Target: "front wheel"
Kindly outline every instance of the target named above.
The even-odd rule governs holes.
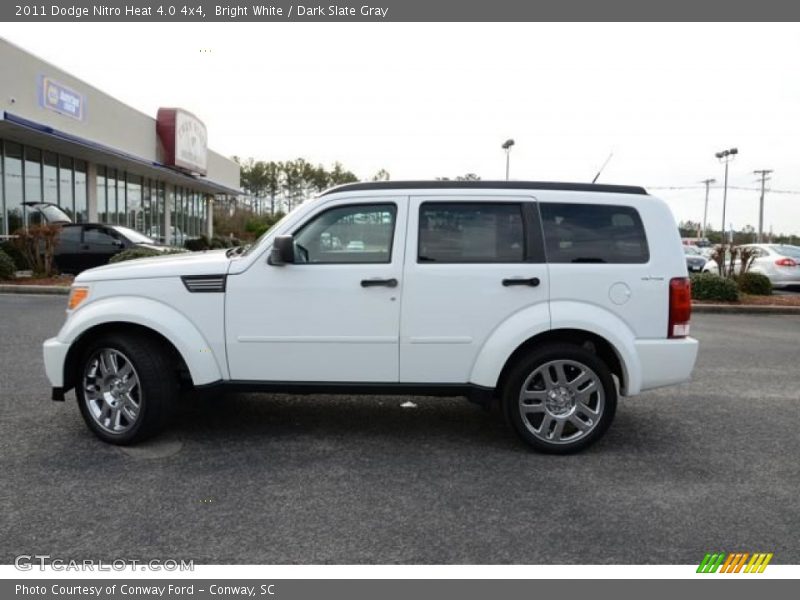
[[[554,344],[531,352],[522,358],[512,370],[503,391],[503,401],[507,416],[522,439],[537,450],[548,453],[565,454],[580,450],[595,442],[605,433],[614,417],[617,401],[616,387],[607,365],[594,354],[581,347],[567,344]]]
[[[101,439],[112,444],[125,445],[136,443],[156,434],[165,424],[178,394],[178,382],[174,367],[168,353],[156,341],[144,336],[113,334],[96,340],[89,346],[82,357],[80,379],[75,391],[81,413],[87,425]]]

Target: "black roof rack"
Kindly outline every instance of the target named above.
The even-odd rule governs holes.
[[[328,189],[320,194],[322,196],[334,193],[343,192],[378,190],[440,189],[498,189],[543,190],[595,192],[647,195],[647,191],[643,187],[635,186],[583,183],[524,181],[483,181],[420,180],[418,181],[388,181],[364,182],[345,184]]]

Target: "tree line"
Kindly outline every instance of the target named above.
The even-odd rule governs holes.
[[[321,164],[314,164],[303,158],[286,161],[265,161],[252,158],[242,159],[234,155],[233,160],[239,164],[241,171],[241,185],[246,194],[251,197],[251,206],[255,212],[260,213],[268,210],[270,214],[289,211],[308,197],[321,192],[333,186],[360,181],[359,177],[336,161],[330,169]],[[370,179],[374,180],[390,180],[389,172],[382,168]]]

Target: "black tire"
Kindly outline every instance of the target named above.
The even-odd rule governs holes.
[[[114,333],[94,339],[85,350],[80,360],[76,396],[81,414],[88,427],[103,441],[118,445],[131,445],[142,441],[158,433],[167,423],[179,396],[178,379],[173,358],[163,347],[162,343],[140,334],[130,334]],[[135,420],[130,418],[124,431],[114,432],[100,424],[89,406],[97,407],[102,405],[101,401],[87,402],[87,393],[84,387],[87,382],[97,382],[100,376],[96,367],[94,376],[90,376],[92,366],[103,350],[109,350],[117,357],[121,356],[131,364],[138,379],[138,389],[130,390],[139,402]]]
[[[509,373],[502,391],[503,408],[507,418],[521,439],[538,451],[553,454],[566,454],[579,451],[591,445],[604,435],[614,418],[617,402],[617,390],[610,369],[597,355],[579,346],[553,343],[531,351],[519,359]],[[559,362],[565,375],[566,384],[562,385],[552,382],[554,399],[549,397],[550,391],[543,387],[545,373],[556,376]],[[585,387],[573,386],[569,378],[575,374],[574,382],[579,382],[583,376],[579,376],[581,365],[593,384],[581,383]],[[537,399],[521,398],[523,385]],[[556,433],[559,421],[563,421],[559,435],[565,437],[557,440]],[[586,403],[576,402],[575,398],[586,399]],[[576,426],[579,420],[586,431]],[[597,410],[599,416],[594,416],[591,410]],[[544,394],[541,406],[538,398]]]

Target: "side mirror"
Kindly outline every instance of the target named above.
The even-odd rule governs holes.
[[[275,237],[268,263],[274,266],[282,266],[286,264],[293,264],[295,261],[293,236],[289,235],[284,235]]]

